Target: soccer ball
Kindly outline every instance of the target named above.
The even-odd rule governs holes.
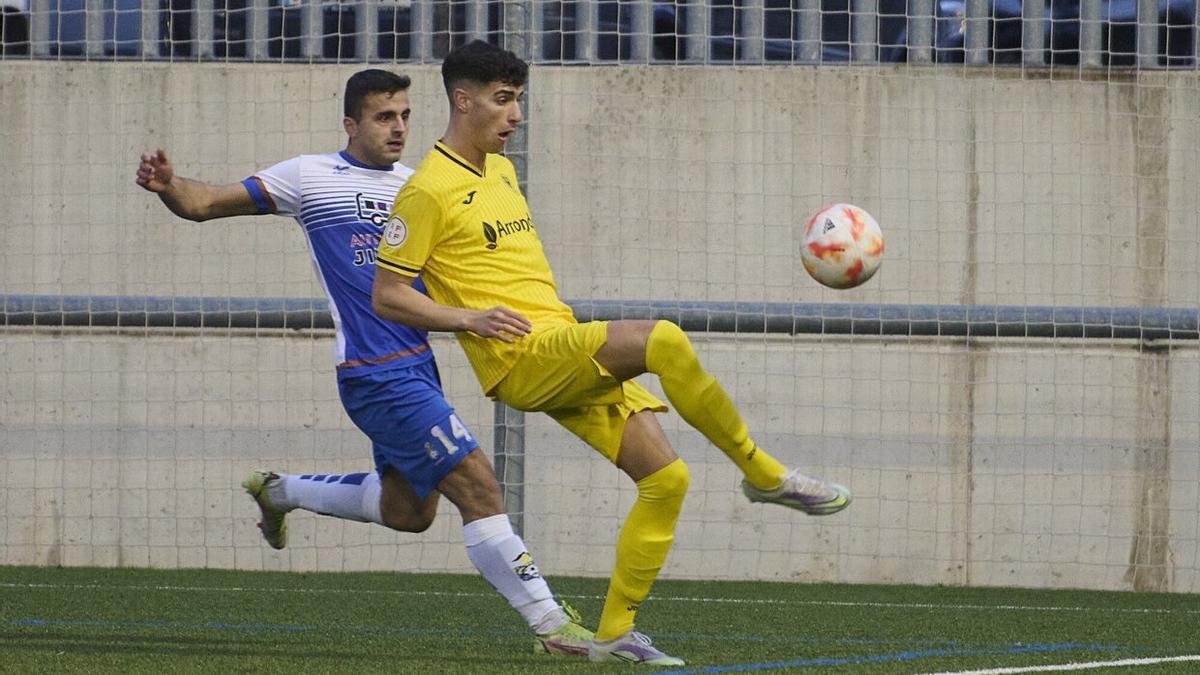
[[[871,278],[878,269],[885,246],[881,230],[876,220],[864,210],[851,204],[839,203],[822,208],[807,221],[803,234],[800,254],[804,268],[816,281],[830,288],[841,289],[856,287]]]

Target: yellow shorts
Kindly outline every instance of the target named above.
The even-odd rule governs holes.
[[[666,412],[668,407],[633,380],[620,382],[593,358],[607,340],[607,322],[588,322],[554,327],[533,333],[523,339],[525,350],[513,367],[491,393],[494,397],[519,410],[545,412],[612,462],[616,461],[626,420],[631,414],[644,411]]]

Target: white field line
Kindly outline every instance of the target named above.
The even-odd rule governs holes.
[[[1004,675],[1026,673],[1056,672],[1086,670],[1113,667],[1154,665],[1163,663],[1196,661],[1200,661],[1200,655],[1182,655],[1184,656],[1135,658],[1107,661],[1100,661],[1019,667],[1007,667],[975,670],[947,671],[936,673],[929,673],[923,675]]]
[[[1176,614],[1191,615],[1200,614],[1200,609],[1164,608],[1134,608],[956,604],[804,600],[790,600],[743,598],[723,598],[651,595],[651,600],[662,601],[746,605],[795,605],[810,606],[950,610],[1065,612],[1093,612],[1109,614]],[[96,584],[0,583],[0,589],[31,590],[42,589],[155,591],[172,592],[196,592],[231,593],[254,592],[312,594],[344,594],[385,595],[415,597],[494,597],[494,593],[363,589],[313,588],[223,587],[156,585],[119,586]],[[604,599],[604,595],[581,595],[559,594],[568,598]]]

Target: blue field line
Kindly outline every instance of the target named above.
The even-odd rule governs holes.
[[[364,634],[385,634],[430,635],[445,634],[508,637],[528,636],[528,632],[516,629],[429,628],[378,626],[325,626],[297,624],[210,622],[197,624],[165,621],[136,621],[24,618],[5,621],[10,626],[35,627],[64,626],[70,627],[93,628],[175,630],[204,630],[291,633],[349,632]],[[675,641],[732,642],[781,642],[814,645],[832,645],[928,647],[933,646],[953,647],[962,643],[950,640],[909,640],[813,638],[807,637],[772,637],[749,635],[666,634],[656,633],[656,638]]]
[[[744,635],[671,634],[657,632],[653,634],[655,640],[690,641],[719,641],[790,642],[804,644],[854,645],[883,646],[908,646],[912,647],[923,646],[941,646],[950,647],[960,645],[961,641],[953,640],[898,640],[859,638],[837,638],[775,637]]]
[[[283,624],[212,622],[195,624],[163,621],[126,621],[23,618],[6,621],[7,625],[30,627],[64,626],[68,627],[173,630],[198,630],[291,633],[348,632],[370,634],[460,634],[511,636],[525,636],[529,632],[513,629],[494,629],[488,630],[444,628],[420,628],[377,626],[330,626]]]
[[[969,649],[942,649],[918,651],[908,651],[891,654],[802,659],[798,660],[707,667],[703,668],[657,671],[661,674],[687,675],[703,673],[743,672],[772,669],[850,665],[895,662],[904,662],[928,658],[947,656],[967,656],[991,654],[1003,655],[1068,651],[1129,651],[1130,647],[1119,645],[1085,644],[1078,643],[1059,643],[1055,644],[1021,644],[1004,647]]]

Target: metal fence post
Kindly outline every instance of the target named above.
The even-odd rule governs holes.
[[[1080,65],[1086,67],[1099,67],[1103,65],[1102,48],[1101,0],[1082,0],[1080,7]]]
[[[1142,68],[1152,69],[1159,65],[1159,26],[1158,4],[1157,0],[1138,0],[1137,15],[1137,65]]]
[[[514,530],[519,536],[523,536],[525,456],[524,450],[525,440],[524,413],[514,409],[497,400],[494,405],[494,468],[501,488],[506,510]]]
[[[908,63],[932,63],[934,59],[934,0],[910,0],[909,4],[910,12],[908,20],[910,38],[908,44]]]
[[[521,537],[524,532],[524,512],[525,414],[499,401],[494,403],[494,465],[503,495],[506,509],[515,532]],[[505,0],[503,7],[503,46],[528,62],[533,62],[538,44],[533,35],[540,26],[535,16],[536,2],[529,0]],[[525,105],[526,121],[508,143],[505,154],[514,164],[522,190],[527,190],[527,162],[529,118],[528,93]]]
[[[320,59],[323,55],[323,11],[320,0],[303,0],[301,12],[302,40],[302,53],[305,59],[311,62]]]
[[[799,34],[799,61],[803,63],[819,63],[822,59],[822,28],[821,5],[820,0],[799,0],[799,13],[800,17]]]
[[[743,43],[741,57],[737,55],[735,46],[735,61],[749,63],[762,63],[765,55],[765,15],[765,3],[761,0],[746,0],[740,10],[734,10],[741,22]],[[735,45],[737,40],[736,29],[735,31]]]
[[[1040,2],[1025,2],[1022,7],[1022,62],[1029,66],[1040,66],[1045,65],[1045,5]]]
[[[879,9],[877,0],[853,0],[850,5],[852,10],[851,17],[850,48],[852,61],[862,63],[877,63],[879,58],[878,31]]]
[[[708,62],[708,52],[710,35],[709,18],[710,7],[707,0],[689,0],[687,7],[687,21],[685,31],[685,49],[688,62],[703,63]]]
[[[251,39],[247,54],[252,60],[257,62],[269,60],[270,33],[269,28],[269,15],[271,8],[268,0],[253,0],[248,5],[250,22],[249,31]],[[281,39],[281,57],[283,47]],[[281,37],[284,31],[281,26]]]
[[[627,5],[631,14],[629,39],[630,43],[630,53],[629,62],[638,64],[649,63],[653,56],[653,3],[649,0],[637,0]]]
[[[84,6],[85,10],[85,55],[90,61],[105,56],[106,36],[105,31],[105,5],[101,0],[85,0]]]
[[[990,61],[992,24],[990,5],[986,0],[967,0],[965,7],[965,33],[964,37],[965,63],[969,65],[987,65]]]
[[[193,12],[193,21],[191,39],[192,45],[194,50],[191,55],[191,59],[204,61],[213,59],[214,51],[214,0],[197,0]]]
[[[143,60],[156,58],[159,53],[160,27],[159,18],[159,3],[155,0],[141,0],[140,27],[140,55]]]
[[[469,40],[487,40],[489,32],[488,18],[488,3],[483,0],[468,0],[465,7],[466,21],[466,32]]]

